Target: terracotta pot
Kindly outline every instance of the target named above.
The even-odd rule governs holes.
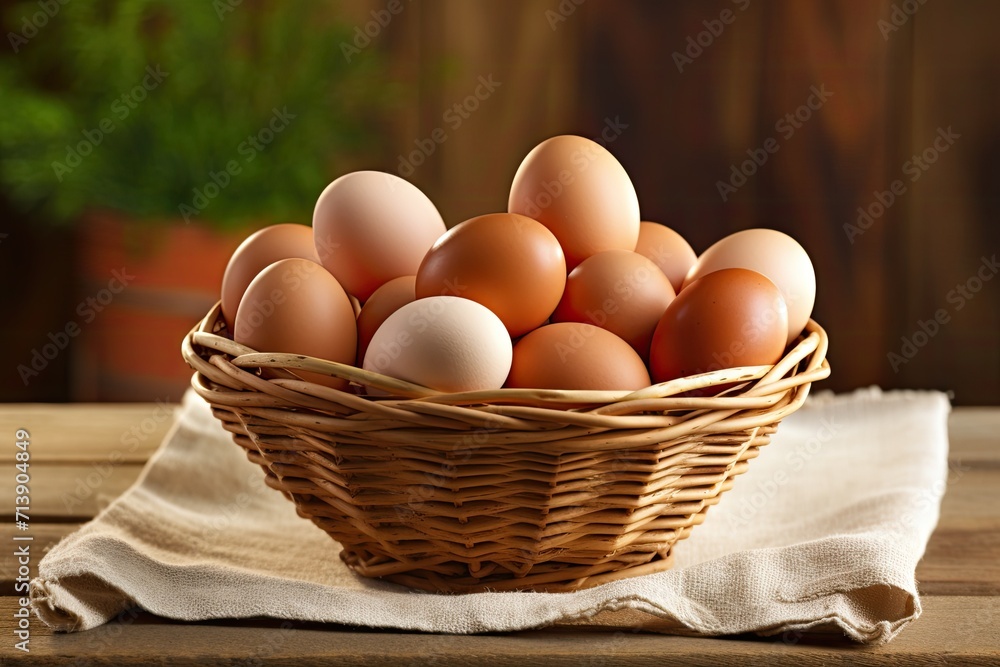
[[[100,212],[87,215],[79,230],[78,305],[74,314],[80,330],[76,344],[72,376],[72,398],[76,401],[131,401],[178,400],[190,383],[191,372],[179,354],[180,341],[218,299],[225,263],[241,241],[256,227],[222,233],[180,220],[163,222],[135,221],[113,213]]]

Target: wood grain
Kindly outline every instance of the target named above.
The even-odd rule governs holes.
[[[843,390],[870,384],[885,386],[894,379],[886,360],[886,347],[899,339],[889,340],[887,323],[901,288],[892,281],[904,259],[902,249],[886,238],[890,223],[872,226],[861,241],[852,244],[842,226],[855,220],[857,205],[868,203],[873,191],[885,189],[889,176],[903,161],[911,24],[887,43],[875,25],[890,13],[893,0],[798,2],[644,2],[587,4],[588,32],[584,41],[585,77],[594,94],[577,111],[581,119],[620,115],[631,126],[611,148],[632,176],[645,219],[662,222],[678,230],[699,253],[729,232],[752,227],[776,228],[797,238],[810,254],[820,279],[814,316],[831,332],[830,363],[835,370],[825,387]],[[770,139],[779,147],[758,167],[753,161],[735,176],[731,175]],[[812,115],[804,106],[816,87],[832,94]],[[733,18],[714,38],[704,31],[726,10]],[[786,119],[803,108],[809,119],[791,126]],[[720,192],[719,183],[737,184],[738,192]],[[691,62],[683,63],[684,52],[694,55]],[[904,216],[893,210],[893,224]]]
[[[139,464],[127,463],[115,464],[107,460],[101,460],[91,463],[75,463],[63,465],[51,462],[31,465],[31,504],[28,514],[32,522],[76,520],[85,520],[94,516],[127,489],[136,479],[144,466]],[[15,483],[13,475],[0,476],[0,498],[5,499],[4,508],[0,515],[6,520],[13,520],[13,512],[10,503],[14,496]]]
[[[290,623],[269,620],[232,622],[182,623],[166,621],[141,612],[87,632],[55,635],[35,619],[31,629],[31,654],[17,655],[6,639],[0,649],[6,664],[35,666],[67,664],[70,656],[87,656],[87,663],[95,667],[128,664],[198,665],[211,663],[279,666],[416,664],[446,666],[547,664],[574,667],[612,665],[715,665],[719,662],[799,666],[836,664],[853,665],[996,665],[1000,599],[961,597],[929,597],[924,602],[924,613],[918,623],[887,646],[867,649],[831,634],[761,638],[742,636],[717,641],[625,631],[586,631],[555,628],[498,635],[443,635],[376,631],[335,625]],[[0,636],[11,637],[15,600],[0,597]]]
[[[0,410],[0,433],[9,440],[0,443],[0,463],[13,462],[16,450],[13,445],[15,432],[22,428],[28,429],[31,437],[30,453],[32,463],[55,461],[60,463],[77,462],[81,463],[108,460],[117,452],[122,462],[144,463],[162,440],[171,424],[176,405],[167,403],[105,404],[74,404],[56,405],[39,403],[7,406]]]
[[[1000,205],[996,184],[1000,175],[997,156],[1000,145],[1000,88],[995,83],[1000,73],[1000,43],[995,33],[1000,5],[990,0],[965,0],[960,3],[925,3],[913,20],[912,126],[904,160],[932,146],[939,129],[950,128],[961,137],[935,159],[933,148],[926,158],[927,170],[895,175],[907,184],[905,224],[899,227],[897,239],[910,258],[898,278],[903,297],[894,311],[898,319],[893,344],[899,349],[901,336],[913,336],[919,325],[943,308],[951,318],[913,360],[899,368],[899,383],[905,386],[927,385],[932,377],[938,386],[953,387],[959,402],[1000,403],[1000,280],[995,276],[970,288],[982,288],[969,299],[948,300],[952,289],[976,277],[983,259],[1000,254],[1000,227],[996,223]]]
[[[67,535],[75,531],[81,524],[75,523],[64,524],[60,523],[35,523],[27,533],[17,531],[9,520],[5,520],[0,529],[0,545],[4,546],[0,554],[0,595],[13,595],[14,580],[17,576],[18,563],[12,548],[6,548],[13,544],[18,545],[29,544],[32,557],[32,576],[34,576],[39,561],[50,547]],[[33,538],[30,542],[12,543],[12,537],[16,534],[21,536],[29,535]]]
[[[448,227],[474,216],[506,209],[509,185],[520,161],[534,145],[549,136],[577,130],[568,122],[574,113],[580,82],[577,70],[582,11],[553,27],[545,13],[559,4],[528,0],[481,0],[473,4],[462,0],[440,0],[428,3],[402,3],[407,9],[399,14],[385,36],[393,66],[409,84],[413,102],[401,107],[396,115],[386,168],[414,182],[436,203]],[[386,3],[370,0],[371,9],[383,9]],[[419,150],[436,136],[433,150]],[[494,82],[483,88],[481,80]]]
[[[1000,467],[1000,416],[996,407],[958,407],[953,409],[948,423],[950,443],[949,458],[954,466],[989,467]]]

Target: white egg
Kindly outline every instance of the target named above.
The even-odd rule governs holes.
[[[511,368],[512,356],[512,342],[502,321],[490,310],[477,302],[453,296],[433,296],[408,303],[388,317],[372,337],[363,364],[364,369],[447,393],[496,389],[502,387]]]

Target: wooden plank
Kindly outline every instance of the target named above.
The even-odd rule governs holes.
[[[853,244],[842,226],[855,222],[857,206],[869,204],[874,190],[884,191],[907,156],[902,145],[910,111],[905,97],[910,85],[912,24],[885,41],[876,24],[891,15],[893,1],[841,2],[673,2],[587,3],[580,14],[592,20],[583,40],[582,92],[581,119],[620,115],[631,127],[612,147],[634,182],[644,218],[673,226],[700,252],[728,233],[750,227],[775,227],[796,237],[811,255],[820,284],[814,315],[830,332],[832,376],[819,386],[843,391],[868,384],[907,386],[894,378],[885,351],[900,342],[886,329],[904,283],[895,279],[906,259],[903,248],[886,237],[891,224],[882,219]],[[799,110],[816,87],[832,94],[814,115]],[[777,151],[740,168],[766,145]],[[892,209],[892,225],[906,222],[901,210]],[[718,21],[722,10],[733,18],[725,25]],[[720,192],[719,182],[739,189]],[[719,26],[714,34],[705,31],[712,22]],[[910,291],[926,284],[910,281]],[[941,386],[941,380],[916,386]]]
[[[938,527],[928,544],[925,554],[916,571],[919,589],[923,595],[973,595],[1000,596],[1000,519],[993,522],[967,521],[961,526],[954,526],[944,522]]]
[[[6,638],[1,650],[7,664],[38,666],[64,664],[68,656],[82,656],[93,666],[139,664],[189,665],[246,662],[250,664],[277,666],[416,664],[455,665],[521,665],[526,663],[553,665],[714,665],[723,662],[798,666],[836,664],[868,665],[995,664],[1000,657],[1000,639],[995,620],[1000,611],[1000,600],[989,598],[933,597],[926,599],[923,616],[889,645],[873,648],[860,647],[834,634],[760,638],[745,636],[716,640],[623,631],[589,631],[560,628],[491,635],[442,635],[377,631],[324,624],[285,623],[268,620],[179,624],[143,614],[125,615],[119,620],[87,632],[55,635],[33,617],[29,655],[12,650],[14,597],[0,598],[0,635]]]
[[[12,593],[14,580],[17,576],[18,564],[17,559],[13,553],[13,548],[8,548],[12,543],[16,547],[18,543],[12,542],[12,536],[17,535],[22,536],[29,535],[34,539],[28,542],[32,556],[31,569],[31,576],[36,575],[38,563],[48,549],[64,537],[77,529],[81,525],[76,523],[61,523],[47,524],[41,523],[32,525],[28,532],[22,532],[15,529],[10,521],[5,521],[0,529],[0,544],[3,548],[0,552],[0,595],[8,595]]]
[[[135,481],[142,469],[142,465],[131,463],[113,464],[107,461],[93,463],[60,465],[52,462],[31,465],[30,506],[28,513],[31,523],[90,519],[120,495]],[[13,520],[12,503],[14,496],[15,484],[14,475],[1,475],[0,480],[0,499],[4,499],[0,516],[5,521]]]
[[[952,467],[938,525],[928,544],[923,560],[919,563],[916,573],[920,591],[924,594],[957,595],[1000,595],[1000,467],[991,466],[981,467],[975,463],[966,461]]]
[[[958,525],[962,526],[981,525],[981,522],[997,522],[1000,517],[1000,471],[987,469],[966,468],[968,469],[953,469],[941,508],[940,526]]]
[[[31,462],[36,463],[51,461],[66,462],[84,462],[106,460],[116,452],[123,462],[143,463],[160,443],[172,423],[176,405],[168,403],[141,403],[137,404],[15,404],[0,407],[0,432],[7,441],[0,443],[0,464],[13,461],[16,450],[14,446],[15,432],[23,427],[31,434]]]
[[[397,51],[396,58],[417,59],[424,75],[416,79],[418,102],[402,112],[411,117],[415,108],[420,115],[416,125],[405,128],[395,136],[399,157],[417,155],[405,167],[395,155],[390,163],[392,169],[416,184],[434,200],[449,227],[476,215],[506,209],[508,188],[519,163],[535,144],[550,136],[564,133],[573,123],[579,81],[576,70],[580,21],[568,20],[554,29],[545,16],[547,7],[528,0],[493,0],[471,3],[460,0],[444,0],[419,5],[419,21],[408,23],[416,38]],[[413,150],[436,131],[442,142],[425,159]],[[427,70],[439,68],[441,62],[448,65],[446,76],[435,76]],[[404,25],[418,14],[408,9],[399,16]],[[495,82],[486,88],[479,82],[491,80]]]
[[[1000,129],[996,122],[1000,108],[1000,86],[982,84],[996,81],[1000,68],[1000,43],[994,29],[1000,19],[1000,5],[993,0],[967,0],[957,3],[923,3],[911,22],[913,27],[911,119],[906,156],[921,155],[921,165],[907,174],[897,173],[908,189],[899,208],[905,207],[905,224],[899,225],[897,241],[909,258],[897,271],[899,301],[893,307],[897,321],[889,349],[900,350],[903,335],[913,340],[921,321],[925,322],[941,309],[949,319],[912,360],[900,367],[897,382],[902,386],[940,386],[954,388],[957,402],[1000,404],[1000,280],[979,281],[991,272],[981,261],[1000,252],[1000,225],[995,224],[1000,208],[996,194],[997,165],[992,157],[1000,146]],[[960,136],[949,145],[939,139],[938,131],[950,129]],[[951,291],[961,284],[971,299]]]
[[[957,464],[975,466],[979,465],[1000,466],[1000,408],[994,407],[979,406],[975,407],[955,407],[949,418],[950,459]]]

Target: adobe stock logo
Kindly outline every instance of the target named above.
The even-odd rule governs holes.
[[[22,22],[20,32],[8,32],[7,37],[15,55],[19,52],[22,46],[26,44],[59,13],[63,5],[67,4],[70,0],[38,0],[37,5],[40,9],[30,16],[26,15],[22,17]]]
[[[494,79],[494,74],[488,75],[480,75],[473,90],[461,100],[444,111],[442,115],[442,121],[453,132],[458,130],[503,83]],[[408,178],[435,153],[439,145],[443,144],[450,136],[443,126],[437,126],[427,137],[414,140],[414,149],[405,155],[399,154],[397,171],[401,177]]]
[[[873,200],[866,206],[858,206],[855,223],[844,223],[843,229],[851,245],[878,221],[908,190],[906,182],[900,178],[893,181],[885,191],[873,191]],[[949,125],[947,129],[939,127],[936,136],[928,146],[918,153],[913,154],[902,166],[901,170],[910,183],[916,183],[937,161],[942,154],[950,149],[961,136]]]
[[[939,307],[928,320],[918,320],[916,329],[909,335],[901,337],[899,350],[887,352],[887,360],[894,373],[898,373],[901,367],[909,363],[951,321],[952,313],[962,311],[1000,271],[1000,263],[995,252],[991,257],[982,256],[980,263],[975,272],[964,281],[955,285],[947,294],[945,299],[950,308]]]
[[[553,33],[559,28],[561,23],[566,22],[571,15],[575,13],[578,7],[583,4],[587,0],[561,0],[555,10],[549,8],[545,11],[544,15]]]
[[[136,276],[130,273],[124,267],[119,270],[112,270],[110,279],[103,288],[79,302],[75,310],[80,319],[79,323],[75,318],[67,321],[61,329],[48,332],[47,341],[32,349],[29,362],[19,364],[16,368],[19,376],[25,387],[48,367],[49,363],[58,357],[82,331],[80,322],[84,325],[91,324],[111,302],[135,280]]]
[[[186,224],[205,210],[242,171],[243,165],[234,157],[226,162],[223,168],[218,171],[209,170],[209,179],[199,187],[192,188],[193,195],[190,201],[179,204],[178,211]],[[248,164],[260,155],[291,123],[298,116],[289,112],[287,106],[279,110],[275,107],[268,122],[254,134],[250,134],[234,149],[243,159],[243,164]]]
[[[767,162],[771,156],[779,151],[781,144],[777,138],[771,136],[766,139],[759,148],[745,150],[748,158],[740,163],[731,165],[729,177],[726,181],[718,180],[715,187],[724,203],[753,177]],[[790,140],[813,116],[815,112],[819,111],[834,94],[827,90],[825,84],[818,86],[814,85],[810,87],[810,94],[802,105],[777,120],[774,126],[776,132],[786,141]]]
[[[355,27],[352,43],[341,42],[339,46],[346,62],[350,64],[354,57],[358,55],[371,44],[392,21],[394,17],[402,13],[405,8],[402,0],[389,0],[383,9],[371,9],[370,14],[372,19],[366,22],[363,26],[359,25]]]
[[[927,0],[905,0],[900,4],[893,4],[892,7],[889,20],[881,19],[877,22],[877,26],[885,41],[888,41],[891,34],[901,29],[920,8]]]
[[[545,181],[541,184],[543,191],[536,193],[535,197],[525,203],[523,213],[529,217],[536,218],[565,192],[567,186],[571,185],[579,175],[586,171],[594,160],[601,155],[599,147],[605,148],[619,138],[629,126],[617,115],[613,118],[605,117],[603,127],[598,137],[585,147],[573,151],[569,159],[571,169],[562,169],[555,180]]]
[[[52,161],[51,166],[57,181],[62,182],[65,176],[81,165],[86,157],[92,154],[103,141],[118,128],[118,122],[124,122],[171,73],[162,70],[160,64],[146,66],[144,77],[130,90],[123,93],[112,102],[109,107],[110,114],[97,122],[96,127],[83,129],[81,133],[83,138],[74,145],[66,145],[66,155],[63,161]]]

